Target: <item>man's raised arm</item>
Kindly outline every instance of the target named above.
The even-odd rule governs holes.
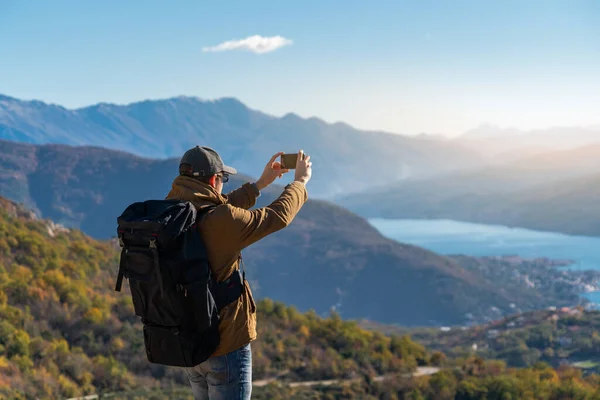
[[[277,177],[281,177],[290,170],[286,169],[283,169],[280,163],[276,161],[277,157],[281,156],[284,152],[280,152],[272,156],[272,157],[265,167],[261,177],[254,183],[246,183],[239,188],[234,190],[226,195],[229,205],[247,210],[256,204],[256,198],[260,195],[260,191],[270,185]]]
[[[230,207],[230,212],[232,213],[231,226],[223,227],[232,237],[237,236],[238,248],[240,250],[273,233],[282,229],[290,224],[308,198],[305,186],[311,178],[312,172],[312,164],[309,157],[304,158],[300,156],[297,163],[295,181],[288,185],[280,196],[268,206],[251,211],[244,210],[239,208]]]

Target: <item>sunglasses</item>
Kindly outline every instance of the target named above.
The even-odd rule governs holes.
[[[225,174],[221,174],[223,175],[217,175],[223,183],[227,183],[229,180],[229,175]]]

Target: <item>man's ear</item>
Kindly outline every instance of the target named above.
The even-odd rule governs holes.
[[[209,185],[213,187],[214,188],[216,188],[216,175],[212,175],[214,176],[210,177],[208,181]]]

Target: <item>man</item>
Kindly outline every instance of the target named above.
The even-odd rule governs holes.
[[[267,164],[261,177],[254,184],[247,183],[226,195],[222,194],[223,185],[236,170],[223,164],[221,157],[211,148],[197,146],[187,151],[180,160],[179,175],[174,181],[167,198],[192,202],[197,209],[216,204],[216,208],[206,214],[200,223],[200,231],[206,246],[209,260],[214,276],[218,282],[225,280],[240,268],[241,250],[270,234],[282,229],[290,224],[307,199],[306,185],[312,176],[312,164],[309,157],[299,151],[294,181],[288,185],[280,196],[268,206],[250,211],[261,191],[289,171],[275,161],[282,153],[275,154]],[[250,342],[256,339],[256,307],[249,285],[245,282],[244,292],[237,300],[223,308],[220,313],[220,344],[211,358],[193,368],[184,368],[189,377],[195,399],[247,400],[251,398],[252,382],[252,360]]]

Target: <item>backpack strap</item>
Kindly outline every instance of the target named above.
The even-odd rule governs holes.
[[[245,283],[245,271],[241,252],[239,255],[239,261],[242,268],[235,271],[224,281],[220,282],[212,281],[211,288],[211,293],[219,310],[236,300],[243,294]],[[206,206],[199,209],[197,213],[197,223],[211,211],[215,209],[219,205],[214,205]],[[209,274],[212,274],[212,270],[209,270]],[[187,289],[184,284],[183,288]]]
[[[214,282],[211,291],[215,301],[219,310],[236,300],[243,294],[245,286],[245,271],[241,252],[239,256],[239,261],[241,268],[234,271],[229,278],[221,282]]]
[[[214,204],[206,206],[197,209],[196,223],[198,223],[200,219],[204,218],[209,212],[217,208],[218,206],[217,204]]]
[[[122,248],[120,259],[118,274],[116,282],[115,291],[120,292],[121,292],[122,287],[122,283],[124,275],[125,267],[125,255],[127,251],[125,247]],[[121,244],[122,243],[122,239],[120,239]]]
[[[213,282],[211,291],[218,309],[220,310],[240,297],[244,291],[244,278],[240,270],[235,270],[229,278],[221,282]]]
[[[160,291],[161,298],[164,298],[164,288],[161,271],[160,270],[159,258],[158,251],[156,243],[156,237],[154,234],[149,241],[149,248],[152,253],[153,257],[153,262],[158,283]]]
[[[148,248],[143,247],[133,246],[134,249],[145,250],[149,249],[152,253],[153,259],[153,264],[155,271],[161,295],[161,298],[164,298],[164,286],[159,264],[159,256],[157,247],[156,242],[156,237],[154,236],[150,239]],[[126,260],[126,253],[128,252],[129,248],[123,244],[123,242],[120,238],[120,242],[122,246],[122,249],[120,258],[118,274],[115,287],[115,291],[121,292],[122,288],[122,282],[124,277]]]

